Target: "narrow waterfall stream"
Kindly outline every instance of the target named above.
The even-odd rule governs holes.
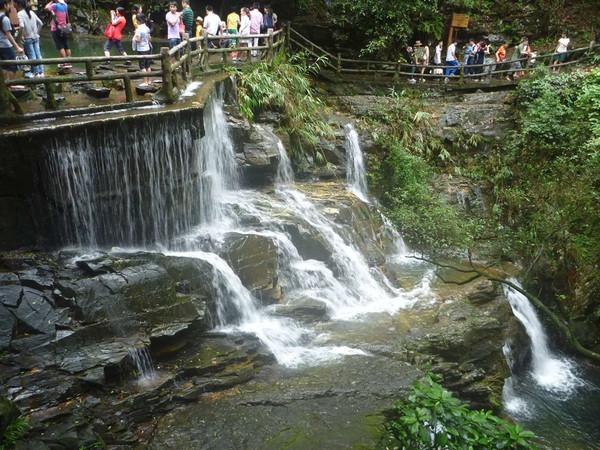
[[[363,155],[359,141],[359,137],[357,132],[353,125],[350,123],[345,125],[346,138],[345,147],[347,156],[346,171],[347,182],[349,189],[363,201],[368,202],[366,174]]]
[[[504,292],[516,317],[523,325],[530,340],[531,350],[530,369],[518,371],[514,367],[511,348],[506,344],[503,350],[513,373],[505,382],[503,396],[505,410],[514,419],[544,438],[544,442],[552,449],[572,449],[579,448],[600,449],[600,429],[596,420],[600,412],[600,371],[551,350],[545,330],[533,306],[525,296],[506,286]],[[518,281],[512,279],[514,283],[518,285]]]

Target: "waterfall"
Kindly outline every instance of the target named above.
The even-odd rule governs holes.
[[[137,245],[147,247],[157,242],[164,242],[173,236],[182,233],[200,221],[201,190],[198,180],[198,156],[200,152],[197,139],[198,129],[194,119],[181,113],[158,120],[151,118],[129,128],[125,122],[114,125],[99,125],[99,129],[92,128],[81,133],[70,135],[68,139],[56,138],[49,143],[47,180],[49,197],[57,210],[56,225],[62,243],[86,247],[118,245]]]
[[[345,139],[346,159],[346,177],[349,188],[353,193],[363,201],[368,202],[368,191],[366,177],[366,171],[362,152],[357,131],[351,123],[345,125],[346,141]]]
[[[345,355],[364,354],[360,349],[324,344],[325,337],[314,328],[275,314],[257,300],[219,253],[231,233],[264,236],[277,247],[278,279],[284,293],[284,301],[290,303],[307,298],[322,302],[330,318],[341,320],[357,319],[369,313],[393,313],[431,295],[431,273],[427,274],[415,288],[398,289],[377,266],[371,266],[360,250],[361,240],[348,225],[340,225],[318,203],[295,186],[291,162],[284,145],[278,141],[279,163],[274,191],[244,190],[239,188],[237,161],[222,103],[222,90],[207,100],[204,110],[204,136],[199,140],[194,134],[191,120],[180,124],[168,122],[149,124],[148,135],[133,131],[130,146],[123,146],[124,128],[106,138],[95,152],[89,136],[83,136],[51,151],[52,173],[57,182],[53,195],[69,208],[63,222],[66,242],[82,245],[113,245],[164,249],[166,255],[202,259],[213,267],[212,288],[216,302],[216,325],[223,331],[253,333],[269,348],[280,364],[291,367],[322,362]],[[319,240],[331,255],[324,261],[302,257],[288,230],[289,225],[298,225],[313,238]],[[352,179],[366,200],[366,181],[356,131],[347,126],[350,158],[353,162]],[[135,349],[131,355],[142,377],[151,376],[151,360]],[[402,238],[386,223],[387,238],[396,243],[398,253],[406,253]],[[161,138],[150,141],[158,132]]]
[[[531,366],[531,374],[536,383],[542,388],[552,392],[569,394],[574,391],[582,382],[577,375],[574,363],[567,358],[556,355],[549,348],[546,334],[534,308],[526,297],[508,286],[504,286],[504,293],[509,302],[515,317],[522,323],[531,342],[532,361]],[[511,279],[513,283],[520,286],[517,280]]]
[[[142,347],[140,348],[133,348],[129,350],[129,355],[136,368],[138,377],[138,383],[141,385],[149,384],[157,378],[157,376],[150,353],[146,347]]]
[[[277,172],[276,177],[276,184],[280,185],[285,184],[290,184],[294,182],[294,175],[290,159],[284,146],[280,139],[279,141],[278,139],[277,146],[279,156],[279,160]]]

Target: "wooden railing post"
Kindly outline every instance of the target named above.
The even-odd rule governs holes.
[[[288,50],[291,50],[291,24],[288,22],[286,25],[286,43]]]
[[[192,74],[192,54],[191,56],[192,49],[192,43],[190,42],[190,38],[189,34],[185,33],[184,36],[184,40],[185,38],[187,42],[186,49],[186,53],[187,57],[185,63],[185,68],[188,75],[188,78],[191,78]]]
[[[0,68],[0,116],[8,115],[10,112],[10,103],[11,105],[10,96],[12,95],[8,87],[6,86],[4,76],[4,71]]]
[[[54,87],[52,83],[50,82],[45,82],[44,84],[46,92],[46,99],[45,104],[46,108],[50,110],[54,110],[58,109],[57,103],[55,98],[54,95]]]
[[[342,68],[341,54],[339,51],[337,54],[337,72],[340,73]]]
[[[169,49],[166,47],[162,47],[160,50],[161,59],[162,77],[162,93],[167,103],[171,103],[175,101],[175,98],[173,92],[173,82],[171,65],[171,61],[169,53]]]
[[[273,35],[273,29],[269,28],[267,32],[268,36],[267,37],[267,47],[268,45],[267,54],[267,61],[272,61],[273,59],[274,54],[273,49],[274,40]]]
[[[184,50],[185,48],[185,55],[187,55],[180,67],[181,69],[181,74],[184,81],[187,82],[188,78],[188,73],[189,73],[187,65],[189,60],[189,47],[190,43],[189,40],[189,36],[187,33],[183,33],[182,42],[185,43]],[[181,50],[177,52],[177,59],[181,61],[183,50],[182,48]]]
[[[208,34],[205,28],[203,31],[203,45],[202,49],[204,56],[204,70],[208,72],[209,66],[209,45]]]
[[[124,88],[127,102],[133,102],[134,100],[132,88],[131,84],[131,80],[129,76],[124,76],[123,79]]]
[[[92,78],[94,74],[93,65],[91,61],[86,61],[85,65],[86,75],[88,79],[90,79]]]

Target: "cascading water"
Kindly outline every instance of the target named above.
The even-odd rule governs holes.
[[[346,173],[347,183],[351,191],[363,201],[368,202],[368,191],[366,177],[366,171],[358,134],[353,125],[350,123],[345,125],[346,141],[345,140],[346,158]]]
[[[600,395],[600,373],[592,367],[557,354],[550,349],[543,327],[532,305],[525,296],[509,287],[505,287],[504,292],[516,317],[523,325],[530,339],[531,351],[531,366],[525,369],[515,366],[512,347],[507,344],[502,349],[513,374],[504,381],[503,400],[505,411],[526,428],[537,434],[540,438],[539,447],[551,450],[570,450],[575,448],[600,449],[600,429],[597,425],[597,418],[600,412],[598,399]],[[518,282],[513,279],[513,283],[519,286]]]
[[[279,162],[276,177],[276,184],[280,185],[285,184],[289,184],[293,183],[294,179],[294,175],[292,166],[291,161],[283,144],[280,139],[279,141],[278,139],[277,146],[279,157]]]
[[[138,383],[142,385],[147,384],[151,384],[157,377],[149,350],[145,346],[140,348],[133,348],[129,350],[129,355],[135,366],[138,374]]]
[[[201,190],[198,181],[198,153],[197,127],[191,117],[183,116],[159,121],[145,120],[140,126],[129,128],[124,124],[100,127],[100,132],[87,132],[69,136],[68,140],[56,139],[50,143],[48,176],[50,196],[62,212],[57,218],[57,226],[63,243],[82,247],[104,245],[137,245],[148,247],[157,242],[165,242],[173,236],[182,233],[200,221]],[[163,139],[155,139],[158,134]]]
[[[240,190],[234,148],[223,109],[221,92],[208,100],[204,112],[205,136],[195,140],[191,133],[179,130],[184,137],[171,136],[168,129],[163,130],[166,142],[157,149],[148,144],[134,147],[131,153],[106,152],[105,163],[93,152],[68,147],[53,155],[55,176],[62,181],[57,191],[66,203],[73,202],[72,215],[66,219],[66,234],[71,234],[79,244],[142,245],[151,249],[157,242],[167,255],[203,259],[213,267],[213,287],[218,303],[217,313],[219,329],[254,333],[270,349],[281,364],[288,366],[317,363],[347,354],[365,354],[360,349],[318,344],[324,337],[313,329],[288,318],[271,315],[243,284],[225,260],[219,256],[220,246],[231,233],[263,236],[271,240],[278,248],[279,276],[287,303],[306,297],[324,302],[331,318],[348,320],[373,312],[394,312],[423,298],[431,298],[430,273],[412,290],[397,289],[376,266],[371,267],[361,252],[351,229],[338,224],[321,209],[318,203],[295,187],[290,159],[282,143],[278,142],[279,160],[275,191]],[[293,222],[299,223],[325,244],[332,256],[325,261],[302,257],[286,228]],[[353,179],[366,200],[366,186],[362,157],[355,129],[348,128],[349,140],[352,144]],[[103,182],[103,191],[117,192],[116,210],[123,216],[119,221],[97,201],[98,184]],[[144,176],[149,182],[149,196],[142,193]],[[393,235],[399,250],[405,251],[401,237]],[[121,222],[136,224],[120,230]],[[116,232],[108,233],[111,225]]]
[[[514,315],[523,325],[530,339],[532,355],[531,374],[540,387],[555,392],[568,394],[582,384],[575,371],[574,363],[565,357],[559,357],[550,351],[544,329],[532,305],[524,295],[505,285],[504,292],[510,304]],[[518,281],[513,279],[512,282],[519,286]]]

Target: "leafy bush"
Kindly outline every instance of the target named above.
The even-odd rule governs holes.
[[[403,234],[405,238],[413,247],[430,252],[439,252],[467,247],[478,225],[473,219],[461,216],[454,207],[446,204],[431,191],[430,184],[436,166],[444,166],[450,163],[450,155],[436,132],[434,120],[423,108],[418,98],[413,98],[406,92],[392,92],[388,99],[367,121],[367,127],[372,131],[381,150],[380,154],[371,156],[369,160],[369,180],[374,192],[379,196],[388,216]]]
[[[235,75],[237,83],[238,101],[241,112],[248,120],[252,121],[256,113],[269,109],[280,111],[283,116],[283,130],[289,134],[293,142],[315,144],[320,137],[330,137],[333,133],[331,128],[323,118],[324,105],[314,94],[309,76],[316,66],[308,64],[301,56],[296,55],[288,58],[285,54],[279,54],[272,63],[264,61],[247,69],[233,68],[229,70]]]
[[[395,403],[389,419],[385,424],[385,432],[384,445],[388,448],[407,450],[433,450],[502,449],[525,450],[534,448],[529,440],[534,437],[533,433],[523,430],[520,426],[511,424],[499,418],[489,411],[481,411],[470,410],[467,405],[456,398],[435,381],[430,375],[413,384],[407,397]]]

